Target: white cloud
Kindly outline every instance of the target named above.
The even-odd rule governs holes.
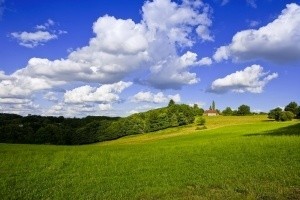
[[[45,90],[49,91],[54,88],[81,82],[87,85],[70,91],[64,96],[66,102],[98,102],[106,103],[104,97],[100,97],[97,92],[99,88],[89,87],[90,83],[113,84],[131,76],[131,73],[139,69],[148,74],[139,77],[154,87],[162,89],[177,89],[187,84],[196,84],[199,80],[196,73],[190,72],[191,67],[211,64],[211,59],[206,57],[198,60],[196,53],[185,51],[186,47],[192,47],[197,41],[211,41],[213,37],[209,30],[211,23],[209,6],[198,0],[194,1],[185,0],[181,3],[176,3],[169,0],[146,1],[142,9],[142,20],[138,23],[130,19],[124,20],[109,16],[100,17],[93,25],[93,31],[95,36],[90,39],[88,45],[72,50],[66,58],[52,60],[34,57],[30,59],[25,67],[16,71],[9,76],[0,71],[0,98],[22,98],[29,99],[37,92]],[[57,23],[50,19],[48,21],[35,27],[35,31],[14,32],[10,35],[17,39],[22,46],[35,47],[57,38],[66,31],[54,30]],[[118,98],[118,93],[109,93],[112,99]],[[79,91],[88,96],[79,95]]]
[[[250,22],[249,20],[249,26],[252,27],[257,27],[260,23],[260,22],[255,20],[251,20]]]
[[[270,74],[269,72],[264,72],[262,67],[259,65],[251,65],[253,66],[246,67],[244,70],[236,72],[226,76],[226,77],[218,79],[214,81],[213,82],[210,89],[209,90],[210,92],[219,93],[224,93],[229,91],[241,93],[247,92],[254,93],[259,93],[263,92],[263,90],[266,84],[273,79],[277,78],[279,74],[275,73]]]
[[[19,41],[19,45],[24,46],[29,48],[33,48],[37,46],[42,45],[47,42],[54,39],[57,39],[57,35],[53,34],[49,33],[51,32],[45,31],[29,32],[23,31],[25,32],[15,32],[11,33],[11,36]]]
[[[112,105],[110,104],[100,104],[98,105],[100,110],[103,111],[113,110],[112,109]]]
[[[247,2],[251,7],[256,8],[257,8],[256,1],[257,0],[247,0]]]
[[[58,99],[57,95],[53,92],[49,91],[51,92],[47,92],[44,96],[43,95],[44,99],[51,101],[58,101]]]
[[[131,115],[134,114],[139,113],[139,111],[137,110],[132,110],[127,113]]]
[[[8,98],[0,98],[1,108],[0,107],[0,112],[7,113],[13,113],[22,115],[33,114],[39,114],[39,110],[40,106],[37,104],[28,99],[24,99]]]
[[[50,19],[48,19],[44,24],[40,25],[38,25],[35,27],[37,30],[33,32],[29,32],[25,31],[21,32],[13,32],[9,35],[14,39],[18,40],[19,44],[20,45],[29,48],[33,48],[42,45],[51,40],[57,39],[59,35],[67,33],[66,31],[60,30],[51,30],[50,27],[55,25],[54,21]]]
[[[55,23],[52,19],[48,19],[46,23],[45,21],[45,23],[40,25],[36,25],[36,27],[35,28],[39,30],[45,30],[54,25]]]
[[[120,82],[112,84],[106,84],[102,85],[98,88],[89,86],[89,85],[82,86],[66,92],[64,95],[64,102],[67,103],[78,103],[95,102],[104,103],[115,102],[119,100],[119,98],[118,94],[120,93],[126,88],[132,85],[132,83],[130,82],[126,82],[120,81]]]
[[[93,105],[87,104],[79,104],[75,106],[71,106],[62,102],[61,102],[52,106],[42,114],[47,116],[51,115],[52,116],[78,117],[84,117],[88,115],[100,115],[101,112]]]
[[[4,71],[0,71],[0,81],[5,80],[11,79],[10,78],[10,76],[6,75]]]
[[[193,2],[189,1],[184,1],[181,5],[176,3],[169,0],[154,0],[153,2],[147,1],[142,8],[143,12],[143,19],[145,23],[149,29],[151,33],[160,32],[165,33],[171,40],[171,42],[176,42],[182,45],[187,46],[192,46],[193,42],[190,35],[194,28],[201,27],[208,27],[211,25],[211,21],[209,18],[209,10],[208,6],[202,3],[202,1],[197,0]],[[207,32],[203,33],[204,32],[199,31],[198,36],[203,40],[207,40]]]
[[[27,104],[31,102],[31,100],[27,99],[10,98],[0,98],[0,103],[3,104]]]
[[[170,56],[158,62],[150,68],[151,72],[151,76],[148,81],[155,87],[161,89],[166,89],[170,88],[175,89],[180,89],[184,85],[189,85],[197,83],[201,80],[197,77],[196,73],[192,73],[188,71],[189,68],[195,66],[209,65],[213,62],[210,58],[206,57],[201,59],[202,60],[197,60],[197,54],[188,51],[180,57],[176,56]]]
[[[155,104],[162,103],[166,103],[171,99],[172,99],[176,102],[180,102],[181,100],[181,99],[179,94],[173,95],[169,95],[167,96],[161,92],[155,93],[157,94],[147,91],[149,92],[140,92],[134,95],[132,99],[133,102],[142,102],[157,103]]]
[[[151,85],[160,89],[168,89],[166,88],[178,89],[187,84],[196,84],[199,80],[196,74],[189,71],[191,67],[206,64],[206,63],[196,61],[197,54],[188,51],[179,56],[178,52],[178,48],[185,47],[192,47],[196,41],[193,38],[193,32],[196,32],[203,41],[213,39],[209,32],[209,27],[211,26],[210,13],[209,7],[200,1],[185,1],[181,4],[178,4],[169,0],[154,1],[145,3],[143,7],[143,19],[148,29],[149,46],[148,51],[151,58],[150,76],[148,80]]]
[[[272,22],[256,30],[252,29],[246,30],[236,33],[233,37],[231,44],[219,48],[214,55],[214,59],[218,62],[231,58],[235,61],[240,61],[262,59],[280,63],[285,62],[289,62],[300,61],[300,39],[299,35],[300,29],[300,6],[294,3],[287,5],[287,8],[283,10],[280,16]]]

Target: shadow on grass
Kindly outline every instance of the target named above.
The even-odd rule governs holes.
[[[273,130],[262,132],[264,133],[249,134],[243,135],[246,136],[300,136],[300,123],[297,123],[297,124],[281,128]]]

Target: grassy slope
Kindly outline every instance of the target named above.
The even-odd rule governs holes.
[[[117,199],[255,199],[300,199],[300,125],[299,121],[281,123],[264,121],[265,116],[255,116],[251,117],[213,117],[207,118],[207,130],[195,131],[195,127],[175,128],[148,134],[127,137],[113,141],[91,145],[78,146],[17,145],[0,144],[0,197],[7,199]]]

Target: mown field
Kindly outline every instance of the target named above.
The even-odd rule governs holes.
[[[126,137],[113,141],[81,146],[23,145],[0,144],[0,199],[300,199],[300,121],[284,122],[267,121],[265,116],[227,117],[207,117],[207,129],[196,131],[194,126],[190,126],[165,130],[147,134]]]

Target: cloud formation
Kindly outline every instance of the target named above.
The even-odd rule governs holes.
[[[21,32],[13,32],[9,35],[18,41],[19,45],[29,48],[33,48],[42,45],[51,40],[57,39],[59,35],[67,33],[66,31],[58,30],[52,30],[49,28],[55,24],[54,20],[48,19],[48,21],[41,25],[38,25],[34,28],[38,29],[34,32],[29,32],[25,31]]]
[[[233,36],[232,41],[229,45],[218,48],[213,57],[215,61],[220,62],[224,60],[232,59],[234,61],[242,61],[262,59],[278,63],[284,63],[291,62],[300,61],[300,35],[299,37],[300,29],[300,7],[297,3],[293,3],[286,6],[286,7],[276,19],[272,22],[258,29],[252,29],[241,31],[237,33]]]
[[[210,18],[211,12],[210,7],[199,0],[193,1],[184,0],[180,3],[169,0],[146,1],[142,8],[142,18],[140,22],[135,22],[130,19],[120,19],[106,15],[98,18],[92,26],[94,35],[89,41],[88,45],[72,50],[66,58],[52,60],[34,57],[29,60],[26,66],[9,75],[0,71],[0,99],[31,99],[35,93],[45,90],[49,91],[55,88],[82,82],[83,86],[68,91],[64,96],[65,103],[100,102],[105,105],[99,109],[108,108],[107,101],[98,95],[99,88],[88,86],[92,83],[105,84],[117,84],[125,78],[131,76],[133,72],[139,70],[143,71],[142,81],[153,87],[161,89],[179,89],[183,86],[200,82],[197,74],[190,71],[192,67],[211,65],[213,61],[207,57],[198,59],[198,55],[185,49],[192,47],[198,42],[213,41],[214,39],[209,30],[212,23]],[[52,30],[56,23],[49,18],[44,24],[35,25],[35,31],[14,32],[9,35],[18,40],[19,44],[31,48],[42,45],[51,40],[56,39],[66,31]],[[47,94],[44,98],[51,100],[57,99],[51,94]],[[119,96],[115,93],[111,93],[112,101]],[[53,106],[52,113],[56,113],[57,108]]]
[[[172,99],[176,102],[180,102],[181,100],[180,96],[179,94],[171,95],[167,95],[167,96],[161,92],[155,93],[157,94],[147,91],[149,92],[140,92],[134,95],[132,99],[133,102],[142,102],[155,103],[157,104],[162,103],[166,103]]]
[[[88,85],[82,86],[66,92],[64,95],[64,102],[67,103],[84,103],[88,102],[99,103],[106,103],[115,102],[119,100],[119,98],[118,94],[122,92],[125,88],[127,88],[132,85],[132,82],[125,82],[121,81],[113,84],[104,84],[97,88],[96,87],[92,87]]]
[[[270,74],[269,72],[264,72],[262,67],[259,65],[254,65],[247,67],[241,71],[237,71],[223,78],[220,78],[214,81],[213,82],[210,89],[208,90],[209,92],[218,93],[224,93],[229,91],[233,92],[242,93],[246,92],[255,93],[259,93],[263,92],[263,90],[266,84],[273,79],[277,78],[279,74],[275,73]]]

